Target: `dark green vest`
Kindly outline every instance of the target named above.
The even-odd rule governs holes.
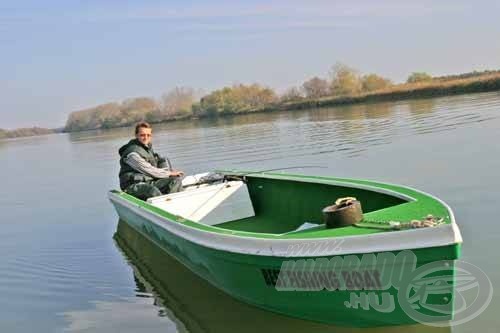
[[[124,160],[128,155],[133,152],[137,153],[149,163],[156,167],[163,167],[164,161],[159,155],[154,152],[151,146],[145,146],[136,139],[133,139],[119,149],[120,159],[120,169],[119,176],[121,189],[124,190],[129,186],[135,183],[142,182],[147,182],[153,180],[153,178],[137,171],[127,164]]]

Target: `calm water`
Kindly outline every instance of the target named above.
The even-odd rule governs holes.
[[[0,142],[0,172],[2,176],[0,247],[0,332],[204,332],[354,332],[280,316],[240,303],[211,287],[132,232],[126,233],[136,248],[130,247],[114,235],[119,221],[107,199],[107,190],[117,187],[118,157],[116,149],[130,138],[130,129],[48,136]],[[500,92],[443,98],[283,113],[259,114],[207,122],[167,124],[155,127],[155,148],[169,156],[175,166],[190,173],[219,168],[232,168],[262,170],[293,166],[316,165],[322,167],[291,170],[296,173],[315,174],[372,179],[409,185],[437,195],[453,207],[464,238],[463,259],[480,267],[488,274],[495,288],[500,286],[500,269],[496,245],[500,243],[500,228],[497,217],[500,182]],[[393,328],[390,332],[472,332],[496,332],[500,324],[500,300],[495,294],[492,302],[485,312],[469,323],[450,329],[431,329],[421,326]]]

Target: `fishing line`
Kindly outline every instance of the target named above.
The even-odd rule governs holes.
[[[245,176],[250,174],[254,174],[266,172],[275,171],[285,170],[292,169],[311,168],[320,168],[324,169],[328,168],[326,166],[310,165],[306,165],[304,166],[298,166],[284,167],[269,169],[258,171],[254,171],[241,174],[238,176]]]
[[[277,171],[293,169],[312,168],[319,168],[324,169],[328,168],[326,166],[310,165],[305,165],[303,166],[299,166],[283,167],[270,169],[266,169],[258,171],[245,172],[241,174],[242,173],[238,173],[235,177],[244,177],[251,174],[256,174],[273,171]],[[200,176],[200,178],[197,178],[195,173],[195,175],[191,175],[195,180],[194,184],[187,186],[193,186],[200,185],[204,182],[202,182],[203,178],[208,177],[210,177],[210,175],[204,176]],[[224,178],[222,179],[214,179],[214,183],[216,181],[222,180],[226,180]]]

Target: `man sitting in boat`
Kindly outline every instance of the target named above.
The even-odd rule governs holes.
[[[178,192],[182,188],[181,177],[185,174],[181,171],[172,170],[166,159],[155,152],[152,147],[152,129],[151,125],[145,122],[139,122],[135,128],[135,139],[133,139],[119,149],[120,159],[120,170],[119,174],[120,186],[122,190],[142,200],[168,193]]]

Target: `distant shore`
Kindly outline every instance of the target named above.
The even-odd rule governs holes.
[[[37,136],[51,134],[59,132],[61,132],[61,129],[53,129],[37,127],[33,127],[29,128],[20,128],[12,130],[8,130],[0,129],[0,140],[5,139],[10,139],[22,137]]]
[[[399,100],[423,98],[429,98],[483,92],[500,91],[500,73],[494,73],[465,79],[439,80],[435,80],[423,83],[403,84],[396,85],[390,88],[369,93],[348,96],[328,97],[317,99],[313,99],[280,103],[272,106],[270,110],[279,110],[284,111],[337,106],[374,102],[398,101]],[[266,107],[261,111],[268,111]]]
[[[302,98],[295,100],[269,103],[261,107],[242,110],[235,112],[224,112],[214,116],[219,117],[226,117],[235,115],[262,112],[285,111],[339,106],[365,103],[395,101],[408,99],[427,98],[483,92],[500,91],[500,72],[489,72],[484,74],[467,76],[461,75],[433,79],[425,82],[408,83],[393,85],[387,88],[364,93],[316,98]],[[118,126],[112,126],[74,130],[52,129],[36,127],[7,130],[0,129],[0,140],[20,137],[44,135],[61,132],[76,132],[89,130],[125,127],[133,125],[132,123],[125,123]],[[214,117],[210,114],[187,114],[181,115],[177,114],[169,118],[150,122],[155,123],[162,123],[183,120],[194,120],[202,118]]]

